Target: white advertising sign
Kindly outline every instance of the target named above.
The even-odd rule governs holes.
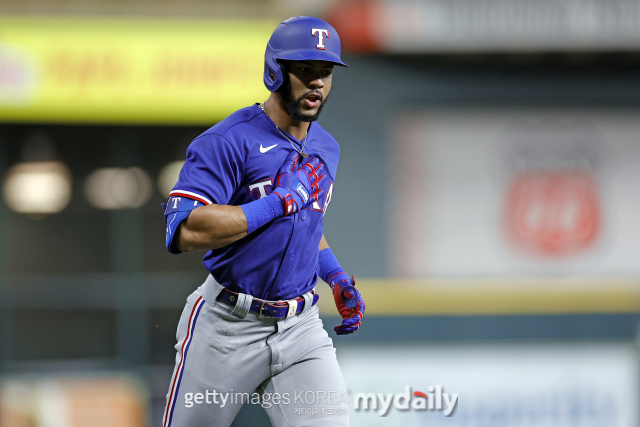
[[[351,427],[419,426],[502,427],[636,427],[638,423],[638,367],[637,348],[631,344],[538,344],[396,345],[390,346],[370,345],[338,347],[338,355],[349,393]]]
[[[395,121],[389,135],[394,161],[390,169],[391,186],[389,235],[391,272],[398,277],[521,276],[527,275],[563,276],[640,277],[640,263],[637,256],[640,252],[640,151],[640,111],[512,110],[454,109],[402,113]]]
[[[637,47],[640,42],[640,3],[632,0],[539,0],[535,1],[513,0],[379,0],[374,3],[373,13],[368,14],[374,40],[386,50],[396,52],[468,52],[582,50],[611,50]]]

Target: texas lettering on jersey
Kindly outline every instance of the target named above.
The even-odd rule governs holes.
[[[270,300],[282,300],[299,296],[312,289],[317,282],[318,246],[322,235],[324,218],[334,190],[335,177],[340,153],[339,146],[333,137],[316,122],[311,122],[304,150],[311,156],[318,158],[324,165],[324,173],[327,177],[323,185],[324,194],[307,209],[276,219],[245,237],[225,247],[208,251],[203,260],[203,264],[220,284],[234,291],[250,294],[258,298]],[[187,158],[175,187],[170,194],[165,214],[186,208],[195,201],[201,206],[211,204],[239,206],[268,196],[275,188],[276,174],[293,148],[278,131],[275,125],[256,104],[238,111],[208,130],[193,141],[187,152]]]
[[[271,178],[251,184],[247,186],[250,194],[258,193],[257,194],[256,200],[262,198],[267,197],[271,192],[273,188],[273,182],[275,182],[275,178]],[[321,200],[315,201],[312,205],[312,209],[323,213],[323,219],[326,212],[326,210],[331,200],[331,196],[333,191],[333,182],[331,181],[327,189],[325,189],[324,196],[321,197]]]

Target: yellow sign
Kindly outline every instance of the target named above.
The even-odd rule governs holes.
[[[235,110],[266,99],[268,93],[262,82],[264,50],[271,33],[279,23],[263,20],[257,21],[128,19],[0,17],[0,122],[154,123],[159,124],[209,124],[220,120]]]

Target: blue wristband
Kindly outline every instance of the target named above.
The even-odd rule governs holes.
[[[248,231],[249,234],[275,219],[284,215],[284,208],[279,195],[275,193],[272,193],[268,196],[243,205],[241,205],[247,221]]]
[[[325,282],[331,286],[331,281],[336,282],[343,279],[349,280],[349,276],[344,271],[330,248],[325,248],[319,252],[319,257],[318,274]]]

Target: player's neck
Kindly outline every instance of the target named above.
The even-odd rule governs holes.
[[[283,101],[280,97],[273,93],[269,97],[265,102],[265,108],[269,117],[280,129],[288,133],[294,137],[299,141],[302,141],[306,135],[310,125],[310,123],[296,120],[289,116]]]

